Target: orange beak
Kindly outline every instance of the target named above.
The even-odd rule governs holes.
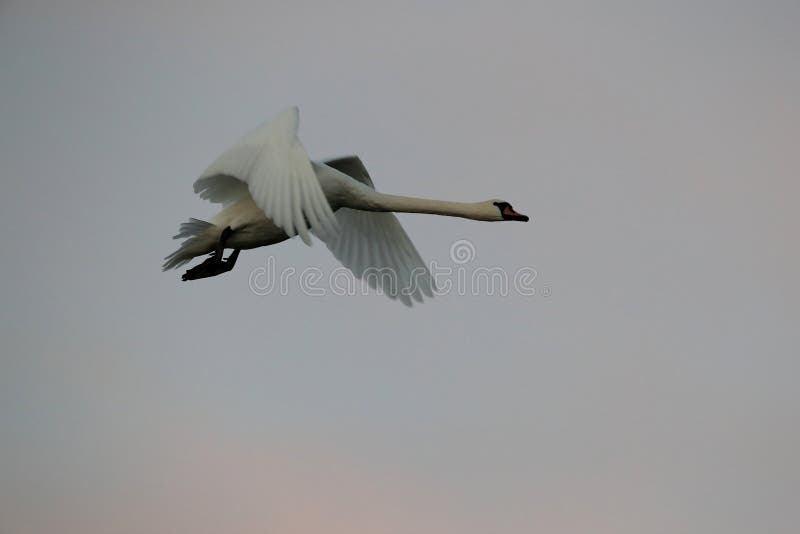
[[[515,211],[509,206],[504,206],[502,212],[503,217],[507,220],[515,220],[525,222],[529,222],[529,217],[525,215],[519,213]]]

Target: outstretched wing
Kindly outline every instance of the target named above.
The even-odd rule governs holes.
[[[215,160],[194,184],[194,191],[203,198],[216,202],[228,203],[241,197],[245,192],[236,182],[244,183],[255,202],[273,222],[291,236],[299,234],[306,244],[310,244],[309,227],[322,230],[321,234],[332,235],[336,233],[337,221],[314,172],[308,156],[297,135],[299,120],[298,107],[291,107],[244,137]]]
[[[337,259],[359,279],[365,279],[372,288],[378,290],[393,299],[399,298],[405,305],[411,305],[413,300],[421,302],[424,295],[432,298],[434,286],[430,272],[394,213],[364,211],[341,207],[335,215],[341,229],[338,234],[324,235],[318,234]],[[355,155],[323,162],[327,165],[374,189],[373,183],[361,160]]]

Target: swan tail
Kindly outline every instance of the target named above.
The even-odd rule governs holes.
[[[215,242],[216,229],[215,225],[205,221],[190,217],[189,221],[181,224],[178,233],[172,238],[177,239],[186,238],[181,244],[178,249],[166,257],[162,266],[162,271],[179,267],[188,262],[195,257],[206,253],[213,249]]]

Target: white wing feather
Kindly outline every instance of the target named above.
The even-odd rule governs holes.
[[[320,234],[335,235],[339,225],[314,172],[308,156],[297,135],[299,120],[298,107],[292,107],[247,135],[216,159],[194,183],[194,189],[201,197],[216,202],[228,203],[237,199],[244,193],[244,189],[236,186],[234,179],[244,183],[255,202],[274,223],[285,231],[290,237],[299,234],[305,243],[310,245],[309,227],[314,227]]]
[[[320,236],[337,259],[359,279],[365,279],[372,288],[378,290],[393,299],[399,298],[405,305],[411,305],[412,299],[421,302],[424,296],[433,297],[433,282],[430,272],[395,215],[391,213],[378,213],[342,208],[335,213],[342,231],[332,236]]]
[[[364,211],[341,207],[335,214],[341,230],[338,234],[324,235],[317,233],[338,260],[359,279],[365,279],[372,288],[378,290],[393,299],[399,298],[405,305],[411,305],[413,300],[421,302],[424,296],[433,297],[434,284],[430,272],[394,213]],[[326,165],[340,171],[374,189],[373,183],[359,158],[353,156],[324,162]]]

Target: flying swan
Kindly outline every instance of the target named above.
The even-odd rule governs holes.
[[[215,160],[194,183],[194,190],[201,198],[223,205],[222,210],[208,222],[192,218],[181,226],[175,239],[186,238],[177,250],[164,259],[163,270],[176,268],[196,257],[211,253],[209,258],[184,273],[182,280],[192,280],[219,275],[232,269],[241,250],[276,244],[297,235],[309,246],[311,232],[324,242],[338,260],[358,278],[365,278],[372,287],[407,304],[432,296],[433,281],[424,262],[393,212],[424,213],[487,221],[529,221],[528,217],[516,212],[508,202],[496,199],[472,203],[433,200],[377,193],[365,167],[357,156],[348,156],[322,162],[310,160],[298,137],[299,109],[291,107],[245,136]],[[227,258],[222,257],[225,248],[233,250]]]

